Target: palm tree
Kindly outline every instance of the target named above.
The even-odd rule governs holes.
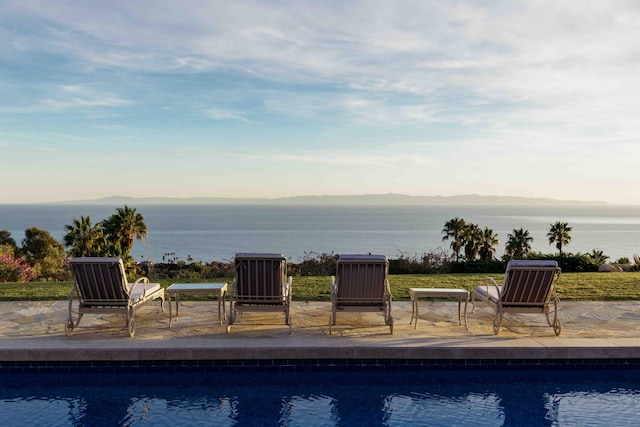
[[[65,229],[67,233],[63,238],[63,243],[68,248],[68,254],[73,257],[92,256],[100,256],[104,241],[103,240],[104,235],[100,223],[92,226],[90,215],[82,216],[78,219],[74,217],[72,225],[65,225]]]
[[[472,261],[475,260],[478,254],[481,241],[482,237],[482,230],[475,224],[467,224],[463,232],[463,238],[464,244],[465,256],[468,261]]]
[[[466,225],[464,220],[460,218],[456,217],[446,222],[442,231],[445,235],[442,239],[443,242],[452,238],[451,247],[455,256],[456,262],[460,261],[459,260],[459,254],[462,247],[462,236]]]
[[[493,259],[493,255],[495,251],[495,246],[499,245],[498,234],[493,232],[493,230],[485,226],[482,232],[482,237],[480,243],[479,253],[481,261],[489,261]]]
[[[111,215],[108,219],[102,221],[102,225],[108,242],[112,247],[110,251],[124,257],[128,256],[136,239],[142,241],[147,235],[147,228],[142,214],[136,212],[135,208],[131,209],[126,205],[122,208],[117,208],[115,213]]]
[[[559,255],[562,256],[562,251],[563,245],[567,245],[571,240],[571,236],[568,234],[571,232],[572,228],[568,226],[568,223],[566,222],[557,221],[555,224],[551,224],[550,230],[547,234],[548,239],[550,245],[554,243],[556,244],[556,247],[559,251]]]
[[[512,234],[507,234],[508,240],[505,247],[505,255],[512,258],[522,258],[528,254],[531,250],[531,243],[533,239],[529,234],[528,230],[524,230],[522,227],[518,230],[514,229]]]
[[[587,259],[593,264],[596,265],[600,265],[605,264],[610,257],[604,254],[603,250],[599,250],[593,249],[591,253],[590,254],[586,254]]]

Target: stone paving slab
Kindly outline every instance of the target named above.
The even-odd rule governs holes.
[[[282,313],[245,313],[236,320],[229,333],[218,324],[216,301],[186,301],[181,303],[179,319],[169,328],[168,308],[163,314],[156,303],[147,304],[136,312],[136,335],[129,338],[123,316],[111,314],[86,314],[70,338],[64,335],[64,326],[68,313],[68,303],[64,301],[21,302],[0,302],[0,361],[182,360],[247,359],[505,359],[640,358],[640,302],[562,302],[560,312],[563,333],[557,338],[542,315],[506,315],[500,334],[496,336],[492,331],[492,309],[478,304],[475,313],[468,313],[468,330],[458,324],[457,302],[421,301],[418,326],[410,325],[411,303],[402,301],[393,303],[394,335],[390,334],[381,313],[338,313],[337,322],[329,335],[330,302],[293,302],[292,307],[293,334],[289,335]]]

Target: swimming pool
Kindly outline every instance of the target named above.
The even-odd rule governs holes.
[[[613,426],[636,425],[640,416],[640,371],[636,369],[624,370],[580,370],[544,369],[500,370],[495,369],[475,370],[444,369],[436,371],[425,370],[401,371],[377,370],[317,370],[302,372],[209,372],[81,373],[3,374],[0,389],[0,418],[2,426],[117,426],[211,425],[218,426],[500,426]]]

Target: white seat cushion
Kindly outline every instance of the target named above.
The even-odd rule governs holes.
[[[492,286],[477,286],[474,293],[497,304],[498,300],[498,291],[495,286],[491,285]],[[500,292],[502,291],[502,287],[500,285]]]
[[[141,282],[136,284],[133,288],[131,292],[131,300],[134,304],[142,301],[144,293],[145,284]],[[156,283],[146,283],[146,297],[149,297],[160,290],[160,284]]]

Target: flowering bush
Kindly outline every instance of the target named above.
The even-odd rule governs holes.
[[[34,276],[30,266],[26,263],[22,257],[14,258],[12,255],[4,254],[0,256],[0,282],[28,282],[33,280]]]

